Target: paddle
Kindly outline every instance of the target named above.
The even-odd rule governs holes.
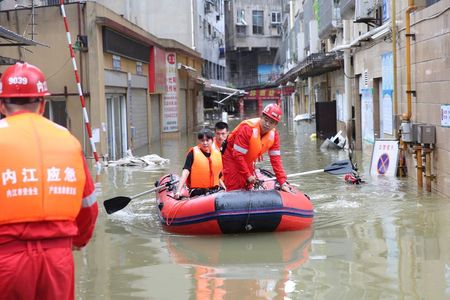
[[[353,171],[354,169],[352,164],[350,160],[344,160],[340,161],[334,162],[333,163],[327,166],[323,169],[308,171],[297,173],[287,175],[287,178],[306,175],[314,174],[323,172],[328,173],[334,175],[340,175],[349,173]],[[276,180],[276,178],[274,177],[272,178],[265,179],[265,181]]]
[[[139,197],[153,192],[177,183],[180,180],[176,179],[178,180],[171,181],[166,183],[165,184],[143,192],[130,197],[122,196],[118,196],[104,201],[104,203],[103,203],[107,213],[111,214],[120,210],[126,207],[131,200]]]

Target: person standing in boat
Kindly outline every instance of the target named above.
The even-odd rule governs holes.
[[[225,188],[225,186],[220,178],[222,174],[222,159],[220,151],[213,147],[213,141],[214,135],[212,131],[208,129],[203,129],[197,134],[198,142],[197,146],[191,148],[188,153],[185,162],[176,192],[174,196],[176,199],[180,199],[182,189],[186,183],[187,186],[190,190],[190,195],[191,197],[205,194],[209,192],[213,192],[218,191],[221,187]]]
[[[92,237],[98,213],[94,184],[84,157],[80,143],[67,129],[54,123],[43,116],[46,103],[44,97],[49,95],[44,74],[35,66],[25,63],[18,63],[5,69],[0,84],[0,113],[6,116],[0,123],[0,146],[2,153],[0,160],[1,183],[0,188],[0,294],[2,299],[74,299],[74,263],[72,251],[85,246]]]
[[[275,129],[281,118],[282,112],[279,106],[275,104],[269,104],[264,109],[261,117],[242,121],[230,134],[226,143],[226,148],[222,157],[224,167],[223,172],[225,185],[227,186],[227,191],[243,189],[251,189],[256,181],[255,170],[254,164],[257,160],[261,160],[263,153],[268,152],[271,164],[278,182],[282,190],[290,192],[290,188],[286,181],[287,178],[282,163],[280,149],[279,133]]]
[[[226,122],[220,121],[215,124],[214,132],[215,136],[214,138],[213,147],[217,148],[223,155],[223,144],[226,140],[228,136],[229,130],[228,124]]]

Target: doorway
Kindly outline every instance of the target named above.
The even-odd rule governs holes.
[[[124,157],[128,147],[127,138],[126,106],[126,98],[124,94],[106,94],[107,106],[107,114],[108,146],[108,151],[109,159],[116,160],[120,158]]]

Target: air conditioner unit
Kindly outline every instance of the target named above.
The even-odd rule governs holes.
[[[376,0],[356,0],[355,3],[355,22],[367,22],[376,19],[376,10],[378,6],[377,5],[378,1]]]
[[[205,15],[207,13],[209,13],[213,11],[213,4],[211,2],[207,1],[205,1],[204,8]]]

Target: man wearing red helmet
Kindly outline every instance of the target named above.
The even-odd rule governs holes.
[[[282,112],[279,106],[275,104],[269,104],[264,109],[261,118],[257,118],[245,120],[238,125],[231,133],[226,142],[226,148],[222,157],[224,181],[228,191],[240,189],[247,189],[252,186],[256,181],[254,165],[257,159],[261,159],[263,154],[268,151],[270,161],[276,176],[277,180],[281,185],[281,189],[285,191],[291,191],[286,181],[286,175],[282,163],[280,150],[279,135],[275,128],[281,119]]]
[[[85,246],[92,236],[98,212],[94,184],[83,155],[80,143],[68,130],[54,123],[42,116],[45,109],[44,97],[50,95],[44,75],[37,67],[27,64],[18,63],[6,69],[2,76],[0,86],[0,112],[7,117],[0,121],[0,146],[2,153],[0,161],[0,296],[5,299],[74,299],[74,265],[72,250]]]

